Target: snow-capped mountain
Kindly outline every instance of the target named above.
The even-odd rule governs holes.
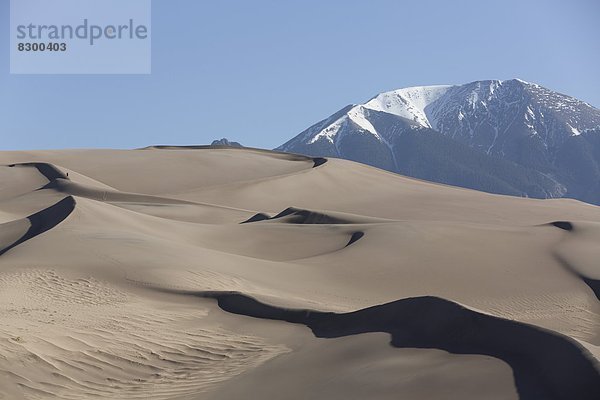
[[[423,86],[400,89],[379,94],[365,103],[346,107],[324,120],[312,126],[277,149],[283,151],[346,158],[415,177],[498,193],[537,197],[559,197],[565,195],[600,204],[600,193],[588,188],[594,182],[583,182],[569,170],[570,161],[565,159],[565,149],[579,148],[585,158],[593,161],[591,168],[600,170],[600,157],[594,144],[600,127],[600,110],[582,101],[518,79],[504,81],[496,80],[478,81],[462,85]]]

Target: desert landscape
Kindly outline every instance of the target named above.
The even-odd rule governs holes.
[[[497,195],[421,181],[349,161],[222,146],[169,147],[158,146],[135,150],[0,151],[0,398],[15,399],[391,399],[600,399],[600,208],[572,199],[541,200]]]

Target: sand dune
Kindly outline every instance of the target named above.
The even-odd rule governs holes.
[[[240,294],[194,292],[194,296],[216,298],[220,307],[228,312],[255,317],[303,324],[309,327],[317,337],[334,338],[371,332],[386,332],[392,335],[391,344],[396,347],[419,348],[436,348],[459,354],[480,354],[489,355],[506,361],[513,369],[515,380],[520,397],[526,399],[561,398],[595,399],[600,397],[600,382],[593,360],[573,342],[559,335],[527,325],[474,312],[449,301],[433,297],[410,298],[349,313],[341,314],[316,312],[312,310],[290,310],[267,305]]]
[[[235,399],[253,393],[258,398],[487,399],[588,399],[600,397],[598,358],[600,342],[599,258],[600,208],[571,200],[536,200],[493,195],[410,179],[347,161],[318,159],[261,150],[203,146],[158,146],[137,150],[72,150],[0,153],[0,398],[82,398]]]

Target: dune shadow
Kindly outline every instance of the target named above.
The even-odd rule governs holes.
[[[600,280],[590,278],[586,276],[581,273],[570,263],[562,256],[556,252],[554,252],[554,258],[567,270],[582,280],[594,293],[597,299],[600,301]],[[565,221],[556,221],[549,224],[556,227],[557,227],[566,231],[571,232],[575,230],[574,226],[571,222]]]
[[[351,245],[359,240],[364,236],[364,232],[360,231],[358,231],[353,233],[349,241],[346,245],[345,247],[347,247]]]
[[[72,196],[68,196],[57,203],[47,208],[33,214],[27,217],[30,223],[30,227],[24,235],[12,244],[0,250],[0,256],[8,251],[32,238],[41,234],[55,227],[67,218],[75,208],[75,200]]]
[[[320,166],[324,164],[328,161],[328,159],[321,157],[314,157],[313,160],[314,163],[313,168],[319,167]]]
[[[33,167],[37,169],[44,177],[50,181],[53,181],[57,179],[69,179],[67,175],[61,171],[55,166],[51,164],[42,162],[29,162],[27,163],[12,164],[8,166],[11,167],[22,166],[29,167]]]
[[[289,207],[270,219],[282,219],[287,216],[286,222],[296,224],[346,224],[351,222],[349,221],[326,214],[308,210]]]
[[[565,221],[555,221],[549,224],[560,229],[568,231],[572,231],[573,229],[573,225],[571,222]]]
[[[282,222],[292,224],[351,224],[355,222],[328,214],[309,210],[292,207],[288,207],[276,215],[270,218],[264,214],[267,218],[262,218],[261,214],[257,214],[250,219],[255,221],[266,220],[279,220]],[[250,220],[245,222],[251,222]]]
[[[272,220],[279,220],[285,223],[303,225],[352,224],[352,221],[327,214],[308,210],[300,209],[292,207],[289,207],[273,217],[263,213],[258,213],[246,220],[240,223],[241,224]],[[361,231],[357,231],[352,233],[348,243],[343,247],[347,247],[364,237],[365,233]]]
[[[562,256],[555,252],[554,257],[564,268],[581,279],[593,292],[598,300],[600,301],[600,280],[593,279],[586,276],[582,274]]]
[[[269,215],[262,213],[257,213],[248,219],[240,223],[241,224],[243,224],[255,222],[268,220],[270,219]]]
[[[399,348],[417,348],[438,349],[457,354],[474,354],[491,356],[504,361],[512,367],[516,386],[521,400],[553,399],[570,399],[591,400],[600,398],[600,377],[596,363],[583,347],[566,337],[554,332],[515,321],[507,320],[476,312],[448,300],[430,296],[403,299],[347,313],[322,312],[311,310],[288,309],[266,304],[246,295],[235,292],[196,292],[168,291],[172,293],[193,295],[198,297],[215,299],[222,310],[232,313],[257,318],[282,321],[305,325],[319,338],[335,338],[371,332],[383,332],[391,334],[391,346]]]
[[[259,213],[244,221],[241,223],[249,223],[270,220],[278,220],[281,222],[292,224],[351,224],[353,222],[327,214],[293,207],[289,207],[272,217],[263,213]]]

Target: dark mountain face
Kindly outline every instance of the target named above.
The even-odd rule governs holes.
[[[345,158],[417,178],[495,193],[541,198],[570,197],[600,205],[600,110],[586,103],[521,80],[504,81],[481,81],[459,86],[439,86],[408,88],[380,94],[363,105],[348,106],[326,119],[314,125],[277,149],[304,154]]]
[[[446,135],[463,142],[485,153],[499,156],[530,167],[551,169],[553,154],[568,138],[588,128],[600,125],[600,114],[598,110],[585,103],[542,87],[516,80],[506,82],[492,81],[477,82],[450,88],[444,96],[427,106],[425,111],[433,122],[433,128]]]
[[[568,189],[567,196],[591,203],[600,205],[600,128],[587,131],[580,135],[568,138],[556,153],[554,164],[556,168],[556,173],[565,184]]]

